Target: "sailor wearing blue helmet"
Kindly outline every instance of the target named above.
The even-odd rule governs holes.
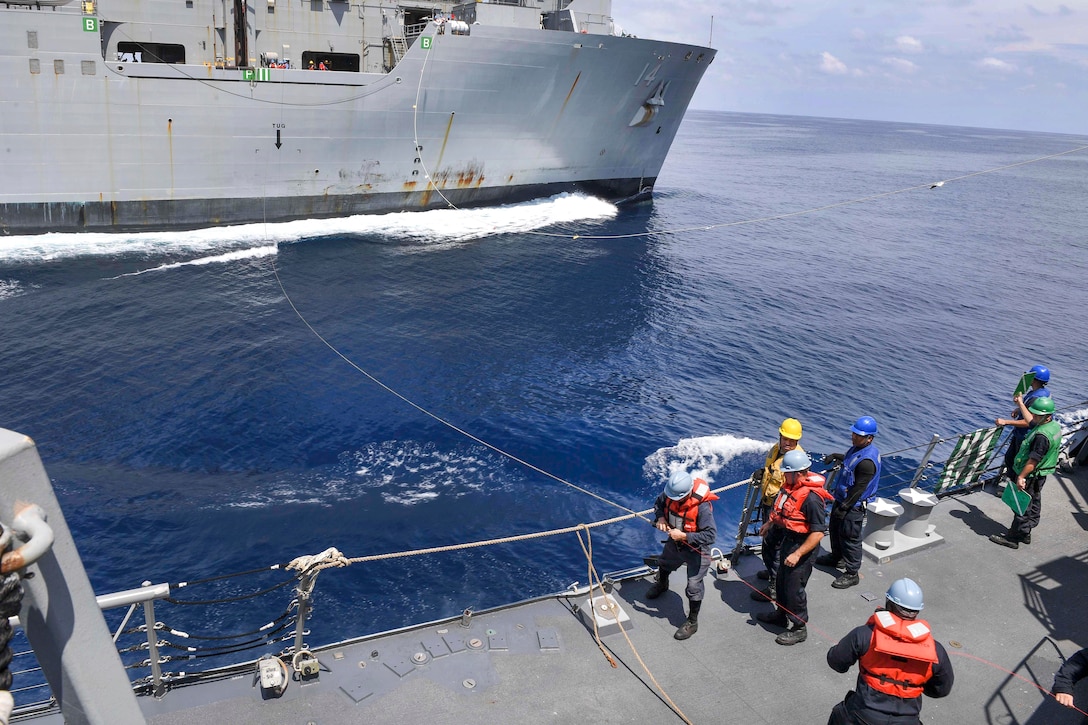
[[[655,501],[655,528],[668,534],[660,557],[656,581],[646,592],[646,599],[656,599],[667,591],[669,575],[683,564],[687,567],[687,585],[685,591],[689,604],[689,615],[673,636],[678,640],[686,640],[698,630],[698,617],[705,591],[704,579],[710,564],[710,551],[716,538],[716,528],[711,503],[719,497],[710,490],[707,480],[694,477],[684,469],[676,469],[670,476],[663,491]]]
[[[1033,401],[1045,397],[1050,397],[1051,393],[1046,387],[1049,382],[1051,374],[1048,368],[1042,365],[1034,365],[1024,375],[1032,374],[1033,378],[1028,390],[1021,394],[1012,396],[1018,408],[1013,410],[1010,418],[997,418],[994,423],[998,426],[1011,427],[1012,431],[1004,457],[1005,473],[1010,479],[1014,479],[1013,464],[1030,426],[1031,416],[1028,411]]]
[[[859,667],[856,689],[833,709],[827,725],[851,725],[857,723],[893,723],[905,725],[918,725],[923,695],[935,698],[945,697],[951,692],[954,680],[952,665],[945,649],[932,635],[928,623],[917,616],[923,608],[923,593],[917,583],[907,577],[893,582],[886,594],[885,606],[874,613],[865,624],[852,630],[828,651],[826,658],[830,668],[845,674],[856,662]]]
[[[845,454],[835,453],[824,457],[823,463],[837,462],[842,465],[833,490],[834,500],[829,528],[832,552],[817,557],[816,564],[824,566],[845,565],[845,572],[833,581],[833,588],[844,589],[857,585],[860,581],[859,573],[862,557],[862,533],[867,505],[875,498],[879,484],[881,465],[879,451],[872,442],[878,431],[877,423],[872,416],[862,416],[850,427],[852,444]]]

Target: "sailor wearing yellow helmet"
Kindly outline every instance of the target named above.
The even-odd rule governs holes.
[[[792,450],[804,452],[799,443],[802,433],[802,424],[796,418],[786,418],[780,426],[778,442],[772,446],[766,457],[763,467],[753,472],[753,478],[761,484],[760,520],[766,522],[770,511],[784,482],[784,473],[782,469],[782,461],[785,454]],[[760,579],[772,581],[778,565],[776,558],[770,569],[761,570],[757,575]],[[760,601],[775,598],[769,585],[765,590],[752,592],[752,598]]]

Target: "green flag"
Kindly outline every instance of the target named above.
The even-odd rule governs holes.
[[[1035,377],[1034,372],[1028,372],[1023,374],[1014,391],[1014,397],[1018,395],[1022,395],[1030,389]]]
[[[1013,511],[1016,515],[1023,516],[1030,504],[1031,500],[1031,495],[1019,488],[1015,481],[1009,481],[1006,485],[1005,489],[1002,495],[1002,499]]]

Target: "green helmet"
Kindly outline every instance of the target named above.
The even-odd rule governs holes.
[[[1055,407],[1053,399],[1049,397],[1040,397],[1033,400],[1028,409],[1033,415],[1048,415],[1053,414]]]

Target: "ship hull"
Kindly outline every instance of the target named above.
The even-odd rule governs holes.
[[[632,38],[518,28],[474,26],[469,36],[441,32],[432,22],[389,73],[314,72],[291,69],[248,69],[106,61],[96,34],[83,33],[59,7],[54,18],[32,10],[7,9],[0,37],[4,77],[15,80],[12,97],[0,121],[0,142],[6,170],[0,183],[0,233],[13,234],[72,231],[150,230],[509,203],[566,191],[582,191],[617,201],[649,194],[695,89],[715,52],[707,48]],[[20,49],[31,26],[39,39],[38,48]]]

